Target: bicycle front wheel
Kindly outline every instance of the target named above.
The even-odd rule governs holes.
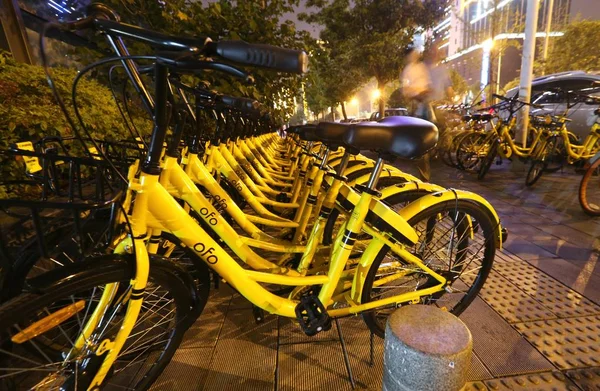
[[[94,354],[98,345],[107,339],[112,340],[124,322],[127,299],[130,295],[130,280],[134,277],[132,264],[115,258],[115,262],[106,262],[106,255],[100,262],[103,266],[90,270],[82,270],[82,264],[73,264],[74,273],[66,275],[66,268],[61,268],[32,280],[29,285],[36,287],[36,293],[23,293],[0,306],[0,389],[15,391],[35,389],[51,390],[68,389],[77,389],[91,380],[85,376],[94,375],[103,358]],[[143,294],[143,306],[134,327],[103,385],[103,390],[146,390],[165,368],[180,343],[186,328],[186,316],[190,313],[191,301],[189,292],[176,274],[169,273],[167,267],[152,267],[147,288]],[[85,344],[79,349],[75,347],[76,341],[87,321],[91,316],[108,284],[119,284],[114,298]]]
[[[579,190],[579,201],[584,212],[590,216],[600,216],[600,188],[599,184],[600,166],[600,159],[597,159],[586,171],[580,183]]]
[[[495,254],[495,237],[498,227],[485,210],[477,205],[464,200],[459,200],[435,205],[421,212],[408,221],[418,234],[419,240],[409,251],[417,256],[431,269],[447,279],[447,286],[434,294],[421,297],[420,303],[434,305],[444,308],[456,315],[462,313],[475,298],[483,285],[491,269]],[[438,281],[421,269],[393,253],[388,246],[384,246],[377,255],[367,274],[364,284],[361,303],[364,303],[380,299],[398,296],[398,302],[392,306],[379,308],[363,314],[364,321],[373,333],[383,338],[385,333],[385,327],[388,316],[398,307],[410,303],[401,299],[402,295],[438,285]]]

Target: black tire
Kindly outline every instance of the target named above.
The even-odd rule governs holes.
[[[548,139],[542,147],[543,148],[537,156],[531,161],[530,166],[526,178],[525,184],[529,187],[533,186],[541,177],[548,167],[548,163],[553,157],[556,152],[557,142],[557,137],[553,137]]]
[[[600,159],[597,159],[586,171],[580,183],[578,194],[579,203],[586,214],[595,217],[600,216],[600,191],[598,184],[600,179]],[[596,195],[599,199],[595,200]]]
[[[531,187],[540,179],[544,172],[547,168],[547,164],[545,161],[536,159],[531,162],[530,167],[527,174],[525,183],[527,187]]]
[[[127,297],[129,282],[133,276],[133,261],[122,256],[105,256],[57,269],[29,281],[29,285],[35,288],[35,293],[23,293],[0,306],[0,369],[0,389],[18,391],[32,388],[43,380],[52,382],[46,389],[56,389],[73,381],[73,376],[78,376],[78,384],[85,384],[82,369],[98,365],[100,358],[84,350],[70,360],[65,358],[87,317],[91,313],[105,286],[110,283],[120,283],[116,298]],[[144,294],[145,302],[132,332],[107,377],[102,390],[147,390],[168,364],[179,345],[187,328],[195,299],[182,279],[184,272],[177,272],[166,260],[153,260],[148,285]],[[84,308],[54,327],[21,343],[10,341],[18,331],[58,310],[80,301]],[[116,299],[91,336],[96,344],[108,338],[112,339],[121,324],[126,306],[118,305]],[[11,373],[5,368],[21,368],[12,376],[2,376]],[[45,371],[34,370],[44,364]],[[48,371],[49,368],[56,368],[56,372]]]
[[[102,213],[99,218],[92,218],[82,224],[80,231],[76,232],[73,221],[69,221],[57,229],[45,232],[42,239],[47,250],[47,256],[43,256],[37,239],[32,241],[28,246],[24,247],[12,267],[3,293],[0,302],[4,301],[13,296],[20,293],[26,279],[34,277],[54,269],[80,261],[90,254],[106,253],[107,241],[110,235],[111,225],[110,221],[102,221]]]
[[[478,166],[482,157],[482,155],[485,151],[485,145],[487,137],[486,134],[478,132],[474,132],[466,135],[461,140],[456,151],[456,159],[458,168],[468,171],[475,170]]]
[[[192,278],[196,287],[201,303],[206,303],[208,299],[210,287],[210,270],[204,261],[193,251],[174,235],[163,231],[161,237],[161,241],[157,255],[169,259],[169,261],[174,263],[185,270]]]
[[[492,267],[496,248],[494,235],[498,235],[498,227],[484,208],[470,201],[460,200],[438,204],[426,209],[410,219],[409,224],[417,229],[420,238],[419,243],[413,247],[413,252],[426,261],[429,267],[437,271],[449,280],[448,289],[454,288],[454,292],[448,293],[443,290],[435,294],[421,299],[421,304],[434,304],[442,306],[455,315],[462,313],[475,298],[483,285]],[[390,251],[388,246],[384,246],[375,259],[368,272],[364,283],[361,303],[367,303],[384,295],[388,297],[437,285],[437,281],[425,273],[420,272]],[[389,307],[383,307],[363,314],[364,321],[373,333],[384,338],[386,319],[397,307],[408,303],[399,303]],[[374,289],[374,285],[380,271],[386,276],[391,276],[390,269],[397,264],[402,276],[399,280],[399,285],[381,285]],[[449,259],[440,259],[443,265],[436,265],[436,259],[427,261],[429,254],[439,257],[440,253],[448,248],[451,238],[447,242],[443,239],[449,231],[453,231],[457,249],[455,253],[452,248]],[[444,237],[436,237],[438,227]],[[481,259],[466,259],[470,254]],[[383,288],[390,288],[393,292],[383,292]]]
[[[457,135],[457,137],[453,140],[451,148],[449,152],[449,159],[453,167],[460,169],[461,169],[458,162],[457,157],[457,151],[463,138],[472,133],[472,131],[465,130]]]
[[[483,158],[480,166],[478,172],[478,177],[477,175],[478,180],[483,180],[497,156],[499,144],[496,140],[492,145],[490,150],[487,155]]]

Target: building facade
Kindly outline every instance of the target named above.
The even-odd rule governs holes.
[[[498,92],[502,92],[502,87],[519,76],[521,60],[521,49],[524,37],[525,18],[528,0],[452,0],[446,9],[444,19],[432,29],[430,36],[434,46],[440,50],[449,67],[459,72],[470,86],[481,89],[490,84],[494,86]],[[541,49],[546,37],[546,28],[551,15],[549,38],[561,36],[563,27],[575,18],[600,19],[599,0],[555,0],[551,11],[549,0],[539,0],[538,39],[536,43]]]

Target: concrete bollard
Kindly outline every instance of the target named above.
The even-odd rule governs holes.
[[[389,317],[386,327],[385,338],[383,391],[457,391],[463,388],[466,382],[466,376],[470,363],[472,351],[472,336],[465,324],[455,316],[434,306],[420,305],[408,305],[397,310]]]

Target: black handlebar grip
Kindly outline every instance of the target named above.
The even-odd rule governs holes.
[[[244,41],[230,41],[210,42],[205,45],[209,55],[215,54],[223,58],[237,63],[276,70],[288,73],[306,73],[308,65],[308,58],[305,52],[297,50],[288,49],[262,44],[250,44]]]
[[[218,98],[221,102],[227,105],[238,109],[244,111],[252,111],[256,109],[257,102],[251,99],[245,98],[235,97],[224,95],[220,95]]]

